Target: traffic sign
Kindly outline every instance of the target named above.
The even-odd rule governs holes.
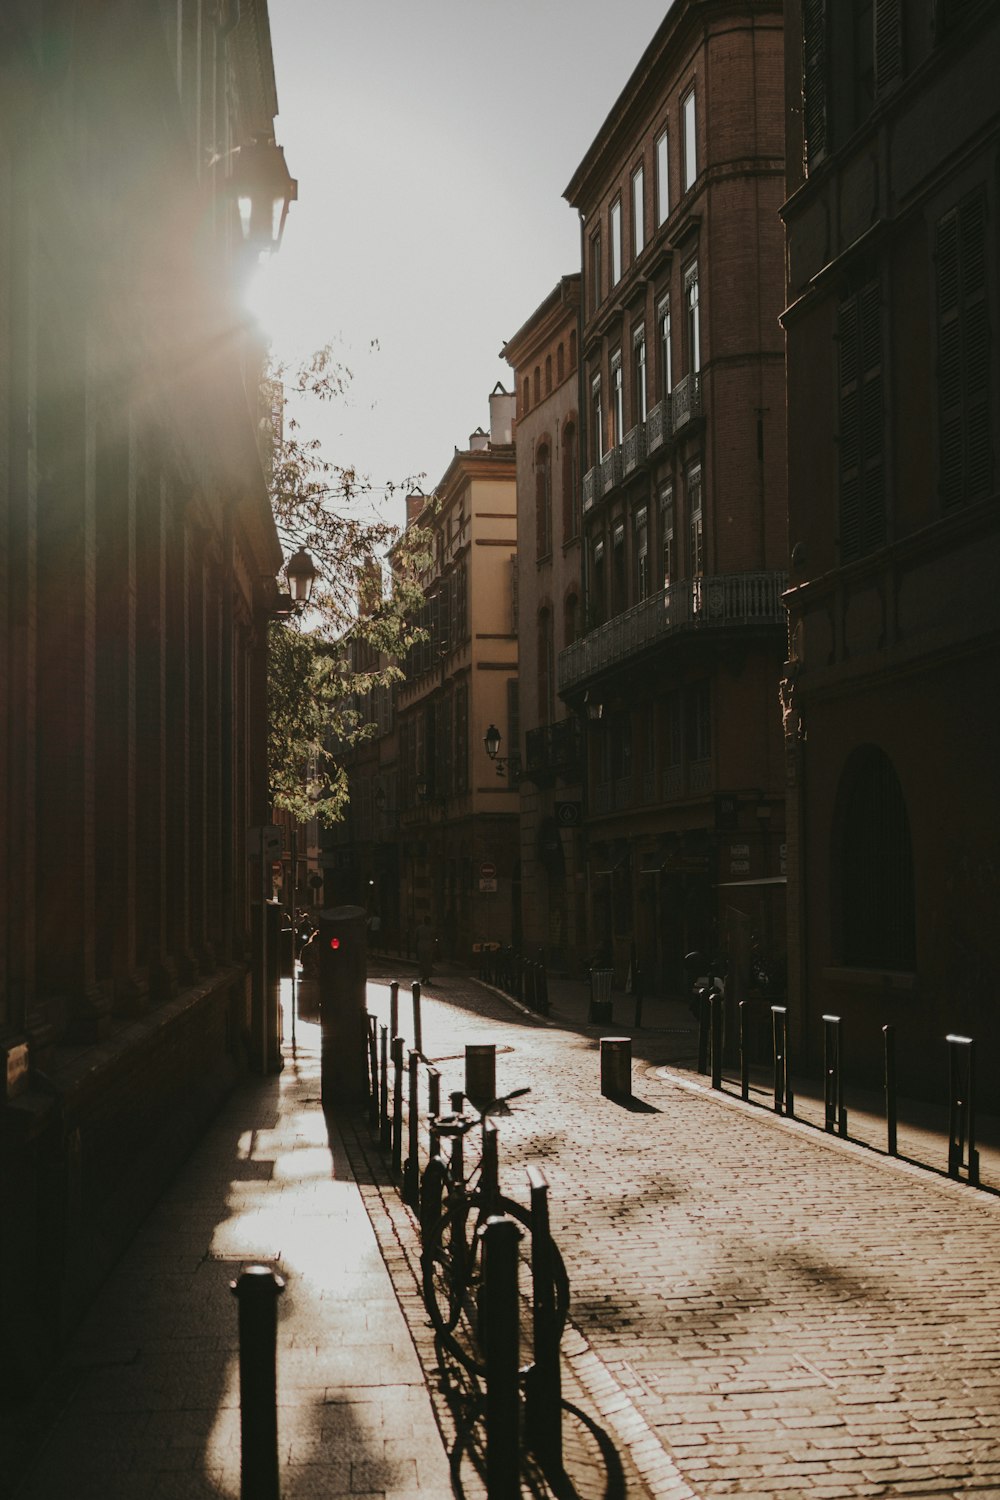
[[[579,826],[582,821],[582,801],[564,801],[555,803],[555,820],[559,826],[566,827]]]
[[[495,879],[496,875],[496,867],[494,863],[489,861],[483,861],[480,866],[480,879],[487,880]]]

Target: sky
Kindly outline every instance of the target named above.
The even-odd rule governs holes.
[[[564,275],[580,269],[579,219],[561,195],[669,7],[669,0],[542,0],[360,0],[269,0],[279,110],[275,136],[299,185],[280,252],[267,266],[254,305],[277,359],[293,367],[329,341],[353,376],[348,396],[334,407],[299,411],[304,430],[320,438],[329,460],[368,473],[377,491],[415,475],[428,493],[478,426],[488,428],[488,395],[498,380],[513,390],[513,374],[499,352]],[[402,499],[387,500],[386,518],[401,523]]]

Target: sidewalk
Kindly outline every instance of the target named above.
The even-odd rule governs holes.
[[[413,1342],[339,1134],[330,1134],[320,1105],[319,1028],[299,1018],[294,1056],[286,1020],[285,1067],[278,1077],[248,1082],[238,1090],[125,1255],[60,1363],[31,1407],[6,1415],[0,1425],[5,1454],[1,1493],[22,1500],[221,1500],[236,1500],[241,1491],[237,1303],[228,1286],[248,1263],[268,1263],[287,1283],[278,1305],[278,1437],[282,1500],[346,1495],[394,1500],[444,1500],[452,1495],[448,1463]]]

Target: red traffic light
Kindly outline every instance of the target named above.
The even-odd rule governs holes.
[[[340,937],[335,936],[330,939],[330,949],[337,950],[340,946]]]

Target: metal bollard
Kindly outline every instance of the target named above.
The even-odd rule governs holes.
[[[241,1471],[241,1500],[280,1500],[277,1435],[276,1366],[277,1299],[284,1289],[285,1282],[269,1266],[253,1265],[244,1268],[237,1280],[229,1283],[238,1303],[240,1367]]]
[[[377,1128],[379,1115],[379,1080],[377,1034],[377,1019],[374,1015],[368,1014],[368,1044],[370,1081],[369,1096],[369,1127],[373,1131]]]
[[[745,1101],[749,1101],[749,1049],[748,1026],[748,1001],[740,1000],[739,1005],[739,1040],[741,1084],[741,1098]]]
[[[390,1037],[394,1038],[399,1034],[398,1003],[399,981],[393,980],[389,984],[390,998],[390,1009],[389,1032]]]
[[[496,1123],[488,1118],[483,1125],[480,1182],[481,1200],[485,1216],[496,1213],[499,1196],[499,1133]]]
[[[418,1131],[419,1125],[418,1072],[420,1056],[416,1050],[410,1050],[408,1058],[408,1154],[403,1170],[402,1196],[404,1201],[412,1207],[417,1207],[419,1203],[419,1152]]]
[[[969,1185],[979,1186],[979,1155],[975,1145],[975,1099],[974,1039],[964,1036],[949,1034],[946,1038],[949,1048],[949,1130],[948,1175],[958,1180],[964,1167]]]
[[[526,1435],[529,1448],[537,1455],[549,1476],[562,1471],[561,1390],[560,1335],[557,1320],[547,1180],[537,1167],[528,1167],[531,1206],[531,1260],[534,1362],[525,1376]]]
[[[709,996],[711,1031],[711,1086],[713,1090],[721,1090],[722,1086],[723,1025],[724,1015],[724,998],[714,987]]]
[[[404,1039],[397,1035],[392,1041],[392,1060],[394,1073],[393,1084],[393,1109],[391,1135],[391,1160],[393,1173],[398,1176],[401,1170],[402,1158],[403,1073],[404,1055]]]
[[[789,1074],[788,1047],[787,1008],[783,1006],[771,1006],[772,1015],[774,1054],[774,1110],[792,1117],[794,1110],[792,1092]]]
[[[419,981],[414,981],[411,986],[414,1045],[416,1051],[423,1057],[422,1034],[421,993],[421,986]]]
[[[887,1024],[882,1027],[884,1042],[884,1082],[887,1132],[887,1148],[888,1154],[895,1156],[897,1152],[897,1096],[895,1042],[895,1027],[891,1024]]]
[[[631,1037],[601,1037],[600,1042],[600,1066],[601,1094],[606,1097],[630,1098],[632,1093],[631,1084]]]
[[[698,1040],[698,1052],[697,1071],[701,1074],[708,1072],[709,1010],[709,991],[707,987],[702,987],[697,990],[699,1031]]]
[[[481,1315],[481,1340],[484,1346],[486,1369],[486,1467],[487,1493],[491,1500],[520,1500],[519,1455],[519,1308],[518,1283],[520,1228],[512,1218],[494,1215],[479,1232],[483,1235],[484,1293]]]
[[[465,1096],[471,1100],[483,1105],[491,1104],[496,1098],[496,1044],[465,1044]]]
[[[389,1149],[391,1142],[391,1125],[388,1104],[388,1032],[387,1027],[383,1025],[380,1029],[380,1057],[381,1061],[380,1074],[380,1144],[383,1149]]]
[[[440,1071],[434,1067],[428,1067],[428,1113],[432,1116],[438,1116],[440,1112]]]
[[[843,1100],[842,1053],[841,1017],[823,1014],[824,1034],[824,1129],[832,1134],[836,1130],[842,1138],[848,1136],[847,1115]]]

